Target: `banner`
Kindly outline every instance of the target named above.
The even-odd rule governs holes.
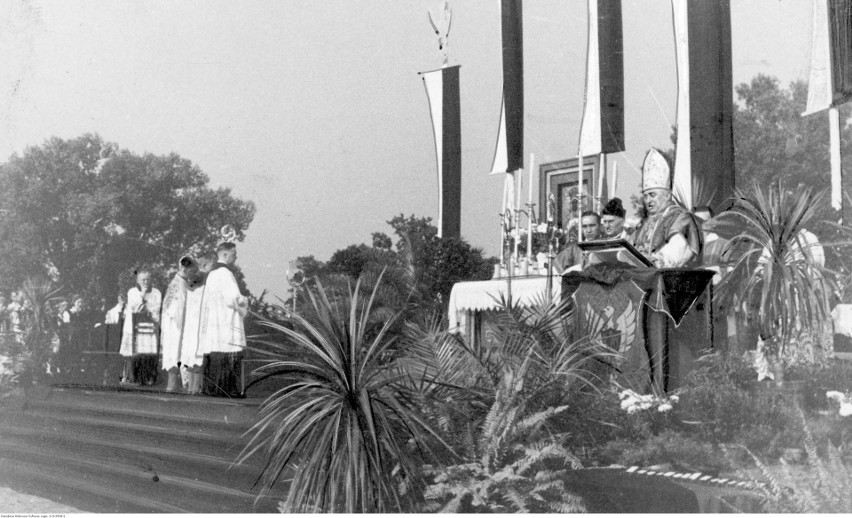
[[[841,167],[840,138],[840,124],[837,106],[852,99],[852,18],[852,0],[813,0],[813,24],[811,58],[807,104],[803,116],[829,109],[831,182],[831,204],[834,209],[846,211],[843,198],[843,177]],[[849,220],[844,213],[844,220]]]
[[[500,0],[502,37],[503,93],[500,127],[492,169],[492,174],[502,172],[512,172],[523,169],[524,159],[523,145],[524,141],[523,46],[522,13],[521,0]]]
[[[580,135],[580,153],[585,156],[624,151],[624,97],[623,74],[623,42],[621,8],[621,0],[588,0],[588,37],[584,110]]]
[[[717,213],[728,208],[735,186],[733,140],[733,91],[732,70],[730,0],[702,1],[672,0],[672,7],[677,56],[678,89],[676,157],[674,171],[674,193],[687,208],[697,205],[710,205]]]
[[[461,189],[461,136],[460,115],[459,66],[455,65],[428,72],[421,73],[424,83],[429,103],[436,147],[439,197],[438,226],[438,237],[460,237]]]

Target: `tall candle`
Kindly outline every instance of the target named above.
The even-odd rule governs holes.
[[[583,163],[583,158],[582,149],[578,154],[578,208],[577,219],[578,223],[577,227],[578,235],[578,242],[583,242],[582,227],[582,217],[581,217],[583,210],[583,182],[584,178]]]
[[[532,243],[533,228],[532,224],[533,198],[533,173],[535,161],[534,153],[530,153],[528,191],[528,202],[527,206],[528,214],[528,225],[527,248],[527,253],[528,261],[531,261],[533,256]]]
[[[617,162],[614,162],[613,166],[612,181],[612,187],[610,195],[610,197],[615,197],[616,195],[617,183]]]

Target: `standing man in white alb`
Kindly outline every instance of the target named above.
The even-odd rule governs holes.
[[[238,285],[230,267],[235,263],[237,256],[236,245],[230,242],[223,242],[217,248],[218,260],[207,276],[202,297],[199,331],[199,350],[205,352],[203,392],[207,395],[226,397],[242,397],[240,384],[243,353],[246,343],[243,319],[248,311],[247,298],[240,293]]]

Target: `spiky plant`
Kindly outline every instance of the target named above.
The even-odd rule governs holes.
[[[259,419],[249,432],[252,436],[239,461],[263,452],[268,458],[259,481],[265,493],[286,476],[290,480],[284,509],[290,512],[383,512],[409,510],[419,494],[421,451],[414,448],[426,445],[428,437],[441,443],[441,439],[421,415],[399,369],[400,357],[393,347],[398,337],[391,332],[397,316],[381,320],[377,328],[372,313],[380,281],[368,296],[362,295],[360,280],[341,304],[333,303],[320,282],[309,293],[309,317],[291,313],[291,327],[261,320],[262,325],[280,334],[281,342],[266,340],[270,361],[260,371],[283,378],[287,386],[268,398],[262,405]]]
[[[20,310],[21,319],[22,335],[18,337],[9,336],[4,342],[8,353],[15,365],[15,370],[20,372],[20,381],[26,385],[38,380],[46,373],[46,366],[51,353],[52,340],[56,330],[51,308],[58,299],[59,289],[55,288],[50,280],[45,278],[26,278],[22,284],[21,291],[25,301],[25,307]]]
[[[735,190],[734,208],[718,217],[735,221],[743,229],[727,244],[734,258],[731,272],[724,277],[717,295],[739,311],[743,311],[743,302],[756,308],[760,331],[774,347],[779,355],[783,355],[796,328],[800,326],[809,331],[820,328],[830,315],[829,290],[820,266],[814,259],[813,251],[803,238],[803,231],[816,223],[814,219],[815,210],[824,201],[825,191],[814,193],[810,187],[794,191],[785,189],[777,182],[764,189],[755,182],[749,191]]]
[[[567,410],[571,394],[591,384],[590,364],[609,355],[602,344],[573,340],[564,325],[568,305],[542,296],[529,307],[521,307],[503,299],[493,327],[494,340],[469,343],[457,336],[431,331],[412,335],[406,348],[414,365],[409,372],[422,372],[417,390],[425,394],[444,432],[460,438],[466,463],[428,471],[434,478],[426,494],[431,503],[427,508],[447,512],[458,511],[462,505],[467,510],[504,512],[534,510],[539,512],[577,510],[581,507],[576,498],[565,492],[560,477],[566,469],[579,467],[579,460],[561,445],[563,436],[550,430],[551,420]]]

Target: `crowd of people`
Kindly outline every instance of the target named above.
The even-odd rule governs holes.
[[[135,285],[125,293],[119,294],[115,305],[107,310],[105,302],[94,308],[84,309],[83,297],[75,296],[56,300],[52,310],[55,320],[51,352],[44,368],[48,375],[70,380],[80,371],[83,353],[107,359],[103,369],[103,383],[108,384],[151,386],[160,383],[160,372],[166,371],[166,391],[239,398],[242,394],[242,363],[246,340],[243,320],[248,310],[248,300],[240,291],[235,277],[230,268],[237,261],[236,245],[224,241],[216,249],[196,257],[184,256],[179,259],[176,273],[164,293],[152,285],[152,272],[145,267],[135,271]],[[33,311],[22,291],[13,291],[9,302],[0,294],[0,333],[19,341],[24,337],[24,322]]]

